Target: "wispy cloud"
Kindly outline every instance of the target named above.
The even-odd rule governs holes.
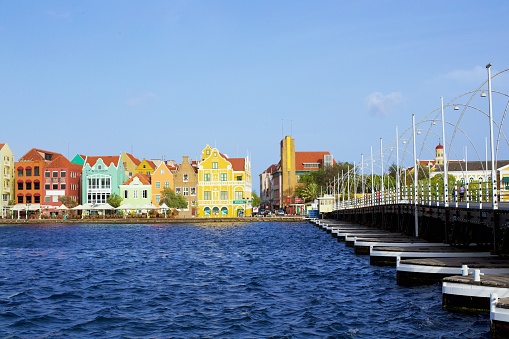
[[[151,102],[157,99],[157,95],[154,93],[150,92],[146,92],[140,95],[131,97],[127,100],[127,104],[132,107],[140,106],[140,105]]]
[[[472,83],[476,84],[480,83],[485,80],[486,80],[487,76],[487,72],[485,67],[480,66],[476,66],[472,69],[468,70],[454,70],[441,76],[440,75],[440,79],[445,80],[464,83]]]
[[[60,19],[68,20],[71,18],[71,14],[68,12],[59,12],[52,10],[47,10],[46,13],[49,16],[53,18]]]
[[[390,114],[394,108],[398,106],[403,100],[403,96],[401,92],[392,92],[386,95],[379,92],[373,92],[367,96],[366,101],[370,114],[375,116],[384,117]]]

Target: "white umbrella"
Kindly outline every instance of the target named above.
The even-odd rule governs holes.
[[[57,210],[68,210],[69,208],[63,204],[59,206],[58,205]]]
[[[112,210],[115,208],[108,203],[103,203],[105,204],[99,204],[94,207],[94,209],[103,210]]]
[[[159,209],[166,210],[170,209],[169,208],[164,202],[162,205],[160,205]]]
[[[82,210],[85,208],[81,205],[78,205],[72,208],[74,210]]]
[[[132,209],[135,207],[130,204],[123,204],[114,209],[119,210],[127,210]]]

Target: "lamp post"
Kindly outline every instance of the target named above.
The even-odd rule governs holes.
[[[492,188],[492,207],[494,210],[498,209],[497,184],[496,172],[495,167],[494,145],[493,126],[492,100],[491,79],[491,73],[490,68],[492,65],[490,62],[486,67],[488,75],[488,88],[489,110],[489,117],[490,137],[491,159],[491,166]]]
[[[373,160],[373,154],[372,145],[371,147],[371,159],[370,157],[371,165],[371,206],[374,206],[375,202],[374,197],[374,177]]]
[[[417,211],[418,213],[417,203],[418,191],[417,193],[418,183],[417,177],[418,175],[417,161],[416,148],[416,137],[415,118],[415,114],[412,114],[412,119],[413,141],[413,145],[414,167],[414,218],[415,232],[415,236],[418,237],[418,216]]]
[[[399,159],[399,141],[398,128],[396,125],[396,201],[395,199],[396,204],[398,204],[400,199],[399,200],[400,182],[400,178]]]
[[[381,182],[380,201],[380,205],[383,203],[384,199],[384,176],[383,157],[383,153],[382,142],[382,138],[380,138],[380,148],[381,166]]]
[[[26,214],[25,219],[28,219],[28,217],[30,205],[29,203],[26,203]]]
[[[444,108],[443,101],[443,97],[441,97],[441,112],[442,128],[443,150],[444,182],[444,207],[449,207],[448,186],[448,161],[446,149],[445,129]]]

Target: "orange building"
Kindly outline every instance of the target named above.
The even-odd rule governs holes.
[[[43,190],[44,172],[48,164],[63,154],[32,148],[15,163],[16,183],[16,200],[17,204],[22,204],[27,205],[27,209],[29,204],[38,204],[42,203],[42,198],[44,194]]]

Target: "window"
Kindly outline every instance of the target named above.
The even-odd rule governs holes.
[[[183,194],[184,196],[188,196],[189,194],[189,189],[188,187],[184,187],[183,190]]]
[[[60,175],[60,177],[65,178],[66,176],[66,172],[63,170],[61,170]]]
[[[18,170],[18,175],[16,176],[20,177],[23,177],[23,169],[21,168],[19,169]]]
[[[44,187],[45,190],[50,190],[50,184],[48,183],[46,183]]]
[[[196,194],[196,189],[195,187],[191,187],[190,190],[190,194],[191,196],[195,196]]]
[[[63,190],[67,189],[66,188],[66,184],[65,183],[61,183],[60,185],[60,189]]]
[[[44,202],[50,202],[50,196],[45,196],[44,198]]]
[[[170,182],[166,181],[164,183],[164,188],[169,188],[169,183]]]
[[[58,183],[53,183],[52,186],[53,191],[54,190],[58,190]]]
[[[183,180],[184,182],[188,182],[188,174],[183,174]]]
[[[17,189],[19,190],[23,190],[23,182],[18,182],[17,188],[18,187]]]
[[[58,176],[58,171],[53,171],[52,173],[52,177],[55,178],[59,177]]]
[[[205,173],[204,176],[204,181],[208,182],[209,180],[210,182],[210,174],[209,173]]]
[[[58,197],[59,196],[56,195],[52,196],[52,202],[58,202]]]
[[[213,162],[212,165],[212,169],[218,169],[218,162]]]
[[[143,190],[142,193],[142,198],[145,198],[145,200],[148,196],[148,191],[147,190]]]
[[[34,176],[39,176],[40,174],[40,170],[39,166],[35,166],[34,169]]]
[[[223,181],[227,181],[227,173],[221,173],[220,176],[220,180]]]
[[[181,194],[181,188],[180,187],[176,187],[175,189],[175,193],[177,194]]]
[[[228,200],[228,191],[221,191],[220,194],[220,199],[223,200]]]
[[[242,175],[240,175],[236,177],[237,182],[238,181],[242,181]]]
[[[40,196],[35,196],[34,199],[34,203],[40,203]],[[58,196],[57,198],[57,203],[58,201]]]
[[[126,189],[124,192],[124,199],[128,199],[128,192]]]
[[[133,192],[133,198],[136,199],[138,198],[138,192],[139,191],[135,190]]]
[[[236,191],[235,194],[235,200],[239,200],[243,199],[243,192],[241,191]]]
[[[155,184],[155,187],[159,189],[161,186],[159,181],[158,180]]]
[[[155,197],[156,202],[159,203],[160,201],[160,197],[161,197],[158,193]]]
[[[50,178],[50,172],[49,171],[45,171],[44,173],[44,177],[49,178]]]
[[[40,183],[38,182],[34,182],[34,190],[40,190]]]
[[[32,203],[32,197],[30,196],[26,196],[26,203]]]
[[[17,198],[18,203],[23,203],[23,196],[19,196],[17,197],[18,199]]]
[[[211,200],[211,191],[204,191],[204,200]]]
[[[26,171],[26,176],[32,176],[32,169],[31,168],[27,168]]]
[[[164,169],[161,169],[160,172],[160,174],[164,174],[165,173]]]
[[[26,182],[26,190],[31,190],[32,188],[32,183],[30,182]]]

